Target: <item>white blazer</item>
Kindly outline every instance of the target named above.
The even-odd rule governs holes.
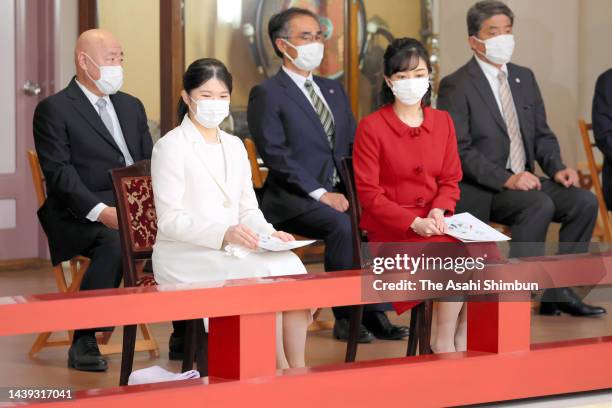
[[[307,273],[298,257],[290,251],[278,252],[252,253],[241,259],[226,255],[222,247],[225,232],[230,226],[241,223],[263,235],[268,235],[276,230],[267,222],[259,209],[252,183],[250,165],[245,147],[239,138],[219,130],[220,137],[227,165],[227,181],[216,176],[207,164],[204,150],[206,142],[186,114],[180,126],[169,132],[156,143],[153,149],[151,164],[152,181],[157,215],[158,230],[152,259],[155,278],[158,283],[200,282],[253,277],[286,275]]]

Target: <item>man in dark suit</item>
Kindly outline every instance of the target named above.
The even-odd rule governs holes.
[[[465,65],[441,81],[437,108],[449,111],[454,121],[465,180],[460,184],[461,198],[456,212],[468,211],[484,221],[491,220],[511,227],[512,239],[511,256],[536,256],[544,254],[544,243],[550,222],[561,222],[559,253],[586,252],[597,217],[597,201],[592,193],[576,187],[578,179],[576,171],[563,164],[557,139],[547,123],[543,100],[533,73],[530,69],[509,63],[514,47],[512,11],[502,2],[486,0],[476,3],[467,13],[469,41],[474,57]],[[578,316],[604,315],[606,309],[586,305],[569,287],[545,290],[540,313],[554,315],[563,312]],[[536,177],[534,160],[548,177]]]
[[[324,53],[323,36],[317,15],[305,9],[291,8],[273,16],[269,23],[268,32],[276,54],[283,59],[283,65],[278,74],[251,90],[248,107],[248,126],[269,173],[263,193],[262,209],[267,219],[279,229],[325,241],[325,270],[330,271],[353,269],[351,224],[347,212],[348,204],[339,175],[340,159],[349,155],[356,127],[347,97],[340,83],[336,81],[311,75],[320,64]],[[376,336],[383,339],[398,339],[407,336],[409,330],[391,324],[384,312],[384,305],[366,306],[360,337],[360,342],[369,342]],[[347,307],[337,307],[333,309],[336,320],[333,333],[337,339],[348,339],[349,315]]]
[[[604,155],[604,160],[602,174],[602,187],[604,196],[608,210],[612,209],[612,68],[599,76],[596,83],[592,106],[592,122],[594,135],[597,146]]]
[[[35,144],[47,185],[47,199],[38,212],[40,221],[47,235],[53,264],[56,265],[77,255],[84,255],[90,258],[91,262],[83,278],[80,289],[87,290],[119,287],[122,276],[121,253],[116,210],[109,170],[126,166],[151,157],[152,142],[143,105],[137,98],[118,91],[123,81],[122,68],[123,54],[121,46],[109,33],[99,30],[90,30],[79,36],[75,51],[76,75],[65,89],[41,101],[35,111],[33,122]],[[95,337],[95,330],[109,329],[91,329],[74,331],[74,340],[69,352],[69,367],[86,371],[105,371],[108,363],[100,354]]]

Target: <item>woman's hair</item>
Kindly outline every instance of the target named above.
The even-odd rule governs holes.
[[[397,38],[387,48],[384,54],[384,76],[391,77],[394,73],[410,70],[414,70],[418,65],[421,58],[425,62],[429,73],[431,74],[432,68],[427,50],[418,40],[411,38]],[[395,97],[391,89],[387,84],[386,80],[383,79],[380,96],[381,106],[395,102]],[[428,106],[431,98],[431,85],[429,89],[422,99],[422,104]]]
[[[211,79],[215,78],[225,84],[231,95],[232,89],[232,76],[223,63],[217,59],[211,58],[203,58],[197,60],[190,64],[183,76],[183,88],[188,94],[192,91]],[[190,110],[181,97],[178,103],[178,121],[181,122],[186,113]]]

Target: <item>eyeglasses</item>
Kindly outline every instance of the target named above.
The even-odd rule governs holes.
[[[303,33],[301,34],[296,36],[290,37],[281,37],[285,39],[297,38],[302,40],[306,42],[322,42],[326,39],[324,34],[322,33],[313,34],[311,33]]]

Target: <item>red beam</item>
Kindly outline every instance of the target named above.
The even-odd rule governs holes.
[[[531,337],[531,302],[468,302],[468,350],[496,353],[503,353],[529,350]]]
[[[83,328],[167,321],[171,320],[267,313],[285,310],[296,310],[368,303],[362,299],[362,276],[372,277],[371,272],[358,270],[266,279],[250,279],[212,283],[184,285],[170,285],[142,288],[125,288],[80,292],[67,294],[61,293],[0,298],[0,336]],[[556,287],[612,283],[612,256],[607,255],[575,255],[550,257],[514,262],[489,267],[480,277],[493,276],[531,276],[535,273],[549,275],[548,287]],[[440,297],[440,293],[432,292],[406,293],[405,300],[415,300]],[[90,313],[91,310],[103,310],[104,313]],[[32,315],[43,317],[39,319],[32,319]]]
[[[276,367],[275,346],[276,342],[275,335],[276,313],[224,317],[210,319],[209,350],[215,350],[209,354],[208,361],[209,375],[227,379],[244,379],[275,375]]]
[[[91,390],[77,393],[73,403],[59,402],[45,404],[49,408],[78,406],[85,408],[112,408],[146,406],[221,406],[225,408],[252,406],[307,408],[314,406],[389,406],[394,405],[426,407],[453,406],[612,388],[612,373],[608,364],[612,359],[612,336],[594,339],[536,345],[529,351],[500,354],[473,352],[379,360],[307,369],[287,370],[279,375],[247,380],[207,384],[207,379],[185,382]]]

